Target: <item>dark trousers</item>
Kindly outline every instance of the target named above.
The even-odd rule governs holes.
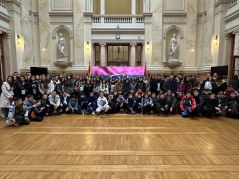
[[[15,115],[15,117],[14,115],[15,121],[20,123],[20,122],[24,125],[29,125],[30,123],[30,121],[25,119],[26,118],[22,115]]]
[[[209,108],[205,105],[204,107],[203,105],[203,113],[205,116],[206,117],[212,117],[212,114],[214,114],[218,111],[214,108]]]
[[[168,105],[164,105],[166,106],[156,106],[156,109],[158,114],[163,113],[165,114],[168,113],[168,109],[169,111]],[[164,110],[163,112],[161,109],[162,107]]]
[[[141,113],[141,107],[137,102],[134,108],[135,112],[137,113]]]
[[[149,104],[148,103],[145,107],[143,104],[142,110],[145,115],[146,113],[149,114],[151,110],[151,105]]]

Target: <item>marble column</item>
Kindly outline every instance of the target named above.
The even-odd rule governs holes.
[[[3,34],[2,37],[2,58],[3,56],[2,61],[3,76],[3,80],[6,80],[7,76],[11,75],[10,62],[10,38],[9,34]]]
[[[145,64],[145,44],[142,44],[141,55],[141,66],[144,66]]]
[[[131,14],[134,15],[136,14],[136,0],[130,0],[132,1],[131,10]]]
[[[239,32],[237,32],[236,34],[235,32],[235,36],[234,49],[234,54],[232,55],[236,56],[239,56]]]
[[[91,50],[91,70],[94,65],[95,67],[95,47],[94,43],[90,44],[92,45]]]
[[[101,15],[104,15],[105,13],[105,0],[100,0],[101,6],[100,5],[101,9]]]
[[[101,53],[100,66],[107,66],[106,51],[106,43],[100,43],[101,49]]]
[[[130,46],[130,52],[131,50],[130,57],[130,64],[128,65],[132,66],[135,66],[136,64],[136,44],[135,43],[131,43]]]
[[[228,82],[230,81],[234,72],[233,73],[234,69],[234,62],[233,55],[234,45],[233,36],[229,34],[226,37],[226,41],[225,45],[226,43],[225,52],[225,60],[228,64]]]

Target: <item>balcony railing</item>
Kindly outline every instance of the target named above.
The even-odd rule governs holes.
[[[5,0],[0,0],[0,6],[4,7],[5,8],[6,7],[6,3]]]
[[[133,24],[131,25],[137,24],[135,25],[140,24],[144,24],[144,19],[142,15],[94,15],[92,20],[93,24]]]

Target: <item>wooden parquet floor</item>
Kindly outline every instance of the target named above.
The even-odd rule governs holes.
[[[205,178],[239,179],[239,121],[223,117],[208,119],[204,118],[184,119],[177,115],[170,116],[136,115],[116,114],[114,115],[101,115],[97,116],[91,115],[64,115],[48,117],[41,123],[32,122],[29,126],[22,126],[16,127],[8,126],[2,118],[0,121],[0,178],[5,179],[11,178],[22,179],[55,179],[64,178],[68,179],[83,178],[92,179],[96,178],[103,179],[108,179],[159,178],[180,178],[184,179]]]

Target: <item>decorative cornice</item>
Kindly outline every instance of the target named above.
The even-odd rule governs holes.
[[[49,12],[49,16],[73,16],[73,12]],[[35,14],[35,13],[34,12],[34,14]]]
[[[2,27],[0,27],[0,32],[4,32],[8,34],[11,32],[9,30]]]
[[[228,4],[228,0],[219,0],[213,5],[216,7],[220,5],[221,4]]]
[[[239,9],[236,10],[228,15],[227,16],[226,15],[224,19],[226,23],[230,22],[237,18],[239,18]]]
[[[9,23],[11,19],[12,18],[8,15],[0,11],[0,19],[1,19],[6,22]]]
[[[238,25],[234,27],[227,30],[226,30],[224,35],[226,36],[231,33],[234,34],[238,32],[239,32],[239,25]]]

